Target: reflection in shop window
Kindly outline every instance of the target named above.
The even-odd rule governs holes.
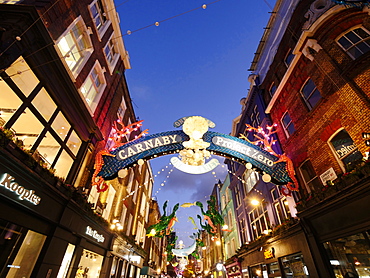
[[[310,278],[309,274],[308,269],[305,263],[304,264],[303,256],[300,252],[296,254],[280,258],[280,260],[283,270],[285,277],[290,278],[296,277],[303,278]]]
[[[370,277],[370,242],[369,240],[370,236],[369,231],[364,231],[364,232],[345,237],[340,238],[324,243],[324,246],[328,255],[335,277],[339,278],[356,277],[362,278],[366,278]]]

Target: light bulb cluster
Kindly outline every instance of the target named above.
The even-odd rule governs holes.
[[[119,221],[118,219],[114,219],[111,224],[110,227],[113,230],[121,231],[123,230],[123,226]]]
[[[85,257],[87,259],[91,259],[89,260],[96,261],[97,259],[97,257],[98,255],[92,252],[85,250],[84,250],[81,256],[81,257]]]

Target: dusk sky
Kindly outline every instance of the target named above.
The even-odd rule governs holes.
[[[271,0],[220,0],[207,2],[196,0],[164,0],[158,1],[148,0],[115,1],[121,20],[121,28],[125,45],[130,57],[131,69],[126,70],[126,77],[136,115],[140,120],[144,120],[144,129],[149,129],[149,135],[165,131],[176,130],[172,123],[185,116],[202,116],[214,122],[216,126],[212,131],[229,134],[232,127],[232,120],[240,114],[241,110],[240,100],[248,94],[249,84],[248,79],[250,66],[275,2]],[[153,192],[161,207],[167,199],[169,210],[177,203],[206,201],[218,179],[223,181],[227,172],[221,157],[211,157],[220,160],[220,165],[212,172],[200,175],[192,175],[181,172],[170,165],[170,155],[151,160],[153,173],[156,177]],[[179,221],[174,227],[180,239],[184,240],[186,247],[193,242],[187,237],[195,232],[193,224],[188,220],[189,216],[194,217],[199,228],[199,222],[195,215],[200,214],[198,207],[180,208],[177,213]],[[127,30],[131,30],[131,35],[127,35]],[[155,26],[154,22],[159,22],[159,26]],[[206,4],[206,9],[201,7]]]

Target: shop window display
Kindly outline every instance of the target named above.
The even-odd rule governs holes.
[[[298,253],[280,258],[280,260],[283,270],[283,274],[284,272],[286,278],[310,278],[309,274],[308,269],[304,262],[302,253]]]
[[[327,252],[334,273],[336,278],[346,278],[351,277],[366,278],[370,277],[370,230],[364,232],[345,237],[340,238],[324,243],[324,246]]]
[[[84,249],[79,263],[79,267],[76,273],[76,274],[75,278],[88,278],[99,277],[102,263],[103,261],[103,256],[85,249]]]
[[[0,272],[0,277],[4,277],[8,278],[15,277],[30,277],[36,262],[43,246],[46,236],[12,223],[6,221],[0,220]]]
[[[71,244],[68,244],[66,251],[63,258],[61,266],[58,273],[57,278],[65,278],[67,275],[68,269],[70,265],[72,259],[73,253],[75,249],[75,246]]]
[[[42,84],[24,59],[20,57],[5,72],[1,73],[2,82],[0,82],[0,126],[11,130],[17,139],[18,144],[24,149],[32,152],[35,159],[46,167],[54,169],[56,174],[60,177],[66,177],[76,157],[82,143],[82,141],[72,127]]]

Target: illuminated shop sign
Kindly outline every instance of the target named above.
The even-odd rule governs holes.
[[[96,242],[104,242],[105,239],[103,235],[99,234],[96,230],[94,230],[89,226],[87,226],[86,229],[86,234],[90,236],[96,240],[98,241]]]
[[[41,198],[40,197],[36,195],[34,190],[29,190],[27,189],[15,182],[15,178],[10,175],[6,173],[1,177],[0,184],[3,187],[19,196],[19,199],[28,201],[35,205],[37,205],[41,202]]]
[[[266,259],[270,259],[275,257],[275,251],[273,247],[270,249],[266,249],[264,252],[264,258]]]

